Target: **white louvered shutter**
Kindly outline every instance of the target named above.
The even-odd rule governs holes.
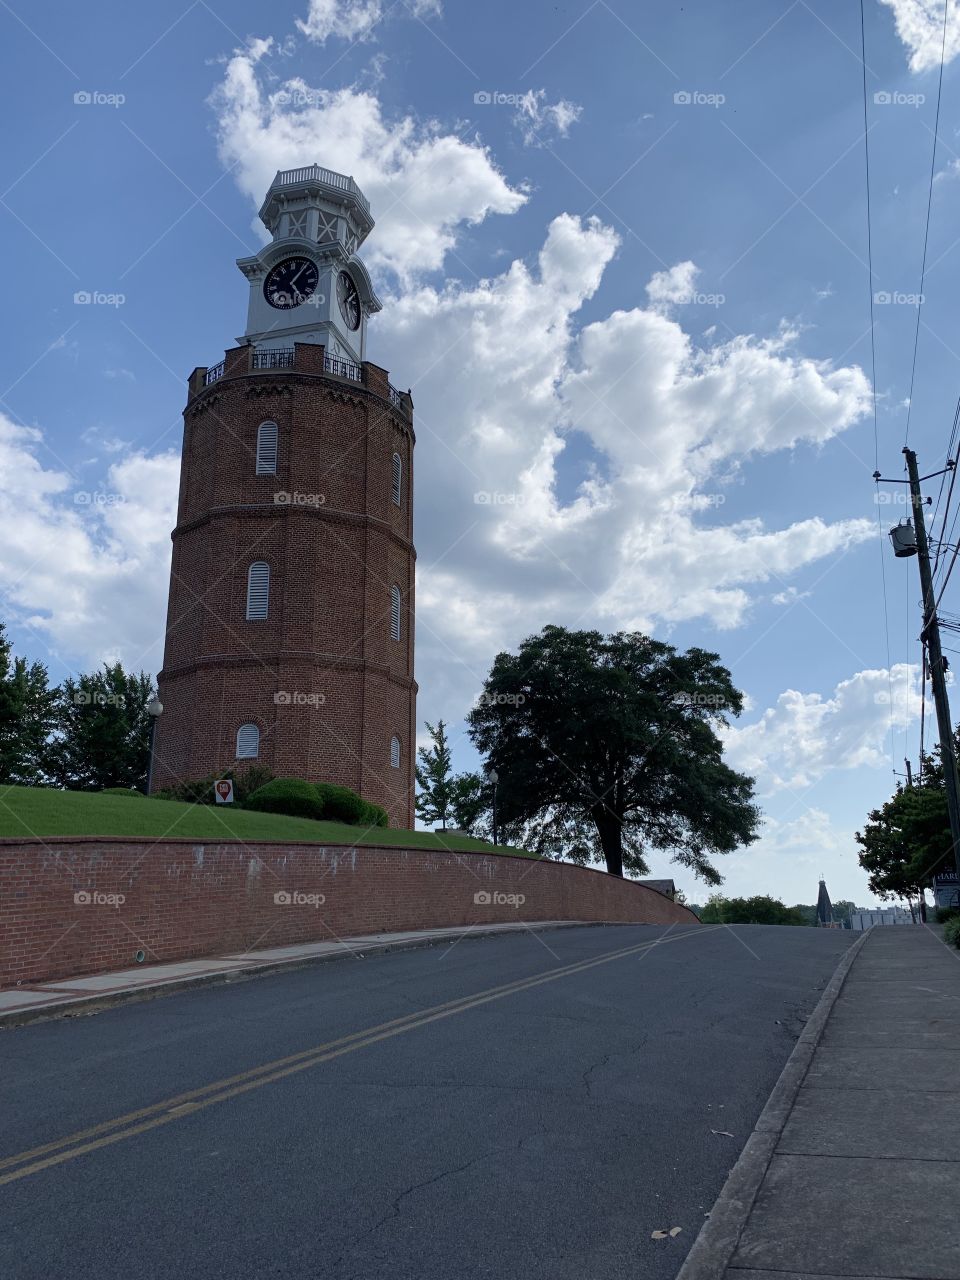
[[[246,616],[247,620],[264,620],[268,617],[270,574],[270,569],[268,564],[264,562],[256,562],[251,564],[248,573],[247,599]]]
[[[395,585],[391,588],[391,638],[399,641],[401,637],[401,593],[399,587]]]
[[[391,765],[394,768],[400,768],[400,763],[401,747],[399,738],[395,736],[391,740],[391,751],[390,749]]]
[[[259,730],[257,725],[248,723],[241,726],[237,732],[236,759],[257,759],[259,752]]]
[[[402,461],[399,453],[394,453],[392,461],[392,500],[395,505],[401,506],[402,496]]]
[[[278,425],[270,420],[260,424],[257,437],[256,464],[256,475],[275,475],[277,471],[278,451]]]

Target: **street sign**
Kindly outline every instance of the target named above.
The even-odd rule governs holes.
[[[234,802],[233,785],[233,781],[230,779],[217,780],[214,787],[215,793],[215,799],[217,804],[225,804]]]

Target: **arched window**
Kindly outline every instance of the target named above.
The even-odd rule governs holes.
[[[401,638],[401,595],[400,588],[395,584],[391,589],[391,618],[390,627],[392,639],[399,641]]]
[[[401,506],[402,494],[402,461],[400,455],[395,452],[392,459],[392,500],[394,505]]]
[[[275,475],[277,471],[278,449],[278,428],[276,422],[266,421],[259,425],[257,436],[256,463],[256,475]]]
[[[391,740],[390,755],[391,767],[399,769],[400,765],[401,747],[400,741],[397,736],[393,736]]]
[[[259,754],[259,729],[257,725],[250,723],[240,726],[237,732],[236,759],[256,759]]]
[[[246,614],[246,620],[265,620],[268,616],[270,573],[270,566],[264,562],[255,562],[249,566],[248,575]]]

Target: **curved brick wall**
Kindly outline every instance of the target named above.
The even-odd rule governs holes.
[[[0,840],[0,987],[131,966],[138,947],[151,963],[365,933],[509,921],[575,920],[648,923],[698,923],[690,910],[643,886],[569,864],[490,855],[383,846],[343,847],[258,843],[201,844],[188,841],[55,838],[42,841]],[[323,904],[275,901],[276,894],[323,896]],[[496,899],[496,895],[523,897],[522,904]],[[488,901],[475,902],[476,894],[491,895]]]

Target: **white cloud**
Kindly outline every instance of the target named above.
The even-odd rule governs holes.
[[[407,15],[418,18],[440,15],[442,8],[440,0],[408,0],[403,4],[389,4],[385,10],[383,0],[310,0],[308,13],[305,20],[297,19],[295,24],[310,41],[321,44],[332,37],[355,41],[369,38],[376,27],[386,16]]]
[[[804,592],[799,591],[796,587],[791,586],[782,591],[774,594],[771,598],[772,603],[782,606],[791,605],[799,601],[809,597],[812,593],[808,591]]]
[[[920,670],[916,665],[898,664],[889,669],[863,670],[836,685],[830,697],[788,689],[752,725],[733,725],[724,731],[727,759],[735,767],[757,778],[759,791],[769,793],[788,788],[805,789],[832,771],[868,766],[878,768],[891,763],[885,749],[891,725],[899,730],[916,722],[921,710]]]
[[[258,80],[258,63],[274,46],[264,39],[233,55],[212,101],[217,113],[220,157],[257,209],[277,170],[319,162],[356,178],[380,221],[364,248],[364,257],[373,268],[394,270],[405,284],[442,266],[462,225],[479,223],[492,213],[512,214],[526,202],[525,193],[510,186],[483,145],[444,132],[436,122],[420,123],[410,116],[387,120],[375,95],[350,88],[331,90],[311,89],[305,82],[293,78],[268,94]]]
[[[944,41],[944,0],[880,0],[880,3],[892,10],[898,35],[908,52],[910,71],[920,72],[939,65]],[[955,4],[948,15],[944,56],[947,64],[960,52],[960,15]]]
[[[546,101],[546,90],[530,90],[523,95],[517,113],[517,119],[526,145],[541,145],[554,137],[565,138],[573,125],[579,120],[582,113],[582,106],[564,99],[551,104]]]
[[[674,306],[688,302],[695,292],[695,284],[699,270],[693,262],[688,260],[676,264],[669,268],[654,274],[646,286],[646,290],[651,307],[658,311],[666,311]]]
[[[151,457],[131,452],[107,468],[102,484],[80,489],[65,472],[45,468],[37,456],[43,443],[43,432],[18,426],[0,414],[0,473],[7,481],[0,489],[0,570],[4,615],[37,632],[67,667],[123,656],[124,661],[155,672],[160,663],[170,560],[170,534],[176,511],[179,458],[173,451]],[[52,668],[51,677],[58,682],[65,672]]]

